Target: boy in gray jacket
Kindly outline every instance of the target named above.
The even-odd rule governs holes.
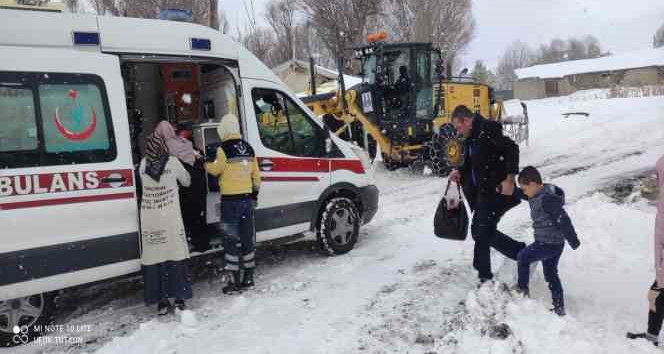
[[[548,184],[543,184],[541,175],[533,166],[527,166],[519,173],[518,180],[521,190],[515,192],[529,202],[533,224],[535,242],[520,251],[517,257],[518,269],[518,282],[515,290],[527,296],[529,292],[528,288],[530,263],[542,261],[544,277],[547,282],[552,295],[553,307],[552,311],[561,316],[565,315],[563,292],[562,284],[558,275],[558,264],[564,248],[565,239],[573,249],[577,249],[580,245],[577,235],[570,219],[563,207],[564,203],[564,193],[562,189],[554,185]]]

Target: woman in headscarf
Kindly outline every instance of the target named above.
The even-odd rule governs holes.
[[[191,141],[184,136],[191,131],[183,125],[180,125],[177,133],[168,121],[162,121],[157,126],[155,130],[158,134],[164,137],[170,155],[177,157],[189,174],[191,178],[191,183],[189,187],[183,186],[180,190],[180,202],[182,209],[182,216],[187,237],[191,242],[195,250],[203,252],[209,248],[209,236],[205,232],[205,228],[206,222],[204,216],[204,211],[206,203],[205,174],[200,154],[195,150]]]
[[[657,184],[659,191],[655,223],[654,240],[654,262],[656,278],[650,289],[648,294],[649,306],[647,331],[639,333],[627,333],[627,337],[631,339],[641,338],[645,338],[657,347],[659,343],[658,339],[664,319],[664,156],[661,156],[656,165]]]
[[[141,257],[144,282],[144,298],[147,305],[158,304],[158,313],[165,316],[172,307],[169,298],[174,298],[176,307],[182,311],[185,307],[185,300],[192,298],[191,279],[188,269],[189,250],[182,219],[178,191],[178,182],[184,186],[190,186],[190,176],[178,159],[170,154],[163,126],[148,137],[146,145],[146,155],[140,163],[139,171],[142,182],[141,227],[142,253]]]

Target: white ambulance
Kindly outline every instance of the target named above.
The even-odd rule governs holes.
[[[209,154],[217,145],[216,124],[227,112],[239,115],[245,139],[256,149],[263,180],[257,211],[257,238],[258,242],[298,235],[316,235],[323,250],[329,254],[343,254],[353,248],[361,225],[370,221],[377,211],[378,191],[374,185],[369,158],[364,152],[330,134],[308,108],[298,100],[268,68],[242,46],[213,29],[189,23],[86,15],[73,15],[0,9],[0,335],[3,341],[12,339],[14,326],[28,326],[49,320],[53,291],[139,272],[141,251],[135,166],[144,151],[145,139],[160,120],[195,122],[195,144]],[[219,219],[219,196],[215,180],[208,180],[207,222],[213,226]]]

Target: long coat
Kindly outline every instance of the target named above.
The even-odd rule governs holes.
[[[655,265],[657,284],[660,288],[664,287],[664,155],[658,161],[656,166],[657,174],[657,181],[659,192],[655,225],[654,239],[655,249]]]
[[[189,174],[177,158],[170,156],[165,166],[163,173],[158,182],[145,173],[146,159],[142,160],[139,168],[143,193],[140,212],[141,222],[142,255],[141,260],[143,265],[151,265],[169,261],[180,261],[189,257],[189,251],[182,217],[178,191],[178,181],[183,186],[187,187],[191,183]]]

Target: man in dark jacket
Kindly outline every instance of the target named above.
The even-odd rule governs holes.
[[[462,166],[457,170],[453,170],[448,178],[461,184],[472,211],[474,211],[471,230],[475,243],[473,265],[477,271],[481,282],[492,279],[493,275],[491,268],[490,249],[492,247],[511,259],[516,260],[518,253],[525,247],[525,243],[516,241],[496,229],[501,218],[507,211],[520,203],[519,199],[513,195],[515,187],[515,176],[518,172],[519,154],[518,144],[502,134],[502,125],[498,122],[490,121],[471,111],[465,106],[459,106],[453,111],[452,122],[458,132],[464,136],[465,159]]]

